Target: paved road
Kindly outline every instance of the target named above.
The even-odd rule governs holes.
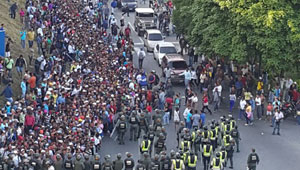
[[[286,120],[281,125],[281,136],[274,136],[271,134],[273,129],[267,123],[262,120],[256,120],[253,126],[245,127],[244,125],[245,121],[237,121],[240,131],[242,140],[240,145],[241,153],[234,153],[234,170],[246,170],[246,163],[247,157],[250,152],[251,148],[256,148],[258,154],[259,154],[261,161],[257,168],[259,170],[289,170],[300,169],[300,134],[299,127],[294,120]],[[110,154],[114,160],[116,153],[122,153],[123,157],[127,151],[131,152],[136,160],[139,158],[139,153],[138,142],[129,141],[129,131],[125,136],[125,145],[118,145],[117,142],[107,136],[104,137],[101,152],[102,159],[106,154]],[[168,152],[172,149],[176,150],[176,136],[173,123],[172,123],[166,127],[168,133],[167,140],[167,146]],[[160,74],[161,70],[153,58],[153,53],[147,53],[147,56],[144,62],[144,69],[148,72],[154,69]],[[227,100],[225,99],[220,110],[211,116],[207,115],[207,120],[218,119],[222,115],[227,115],[229,105]],[[143,46],[141,38],[137,36],[136,32],[132,31],[132,35],[134,42],[136,45],[135,49],[138,49]],[[125,26],[128,23],[133,26],[134,17],[134,13],[130,13],[130,17],[125,16]],[[175,91],[184,94],[184,87],[180,85],[177,85],[173,87]],[[178,48],[178,43],[176,40],[174,35],[167,37],[165,41],[172,42],[176,42]],[[115,14],[118,19],[121,17],[121,12],[115,9]],[[202,170],[203,168],[202,164],[198,161],[197,169]],[[237,117],[238,113],[237,108],[232,116]],[[135,65],[137,65],[137,60],[135,56],[134,61]],[[223,94],[228,94],[227,89],[224,90]],[[140,7],[145,6],[139,4]]]

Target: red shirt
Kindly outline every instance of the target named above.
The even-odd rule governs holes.
[[[32,115],[26,115],[25,118],[25,125],[28,126],[34,126],[35,121],[35,117]]]
[[[152,108],[149,104],[146,108],[147,111],[151,113],[152,112]]]

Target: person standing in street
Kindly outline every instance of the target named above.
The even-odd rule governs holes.
[[[228,159],[230,161],[230,165],[229,168],[232,169],[233,169],[233,157],[235,142],[235,140],[231,140],[230,143],[229,147],[225,150],[227,150],[227,158],[226,162],[228,162]]]
[[[135,165],[133,158],[131,158],[132,154],[128,152],[126,154],[127,157],[124,161],[125,166],[125,170],[133,170],[133,169]]]
[[[29,48],[32,48],[33,47],[33,43],[35,38],[35,33],[33,29],[32,28],[28,31],[27,36],[27,37]]]
[[[24,59],[23,55],[21,55],[17,58],[16,62],[15,67],[16,65],[17,72],[19,77],[22,77],[23,69],[24,65],[26,70],[27,66],[27,64],[25,59]]]
[[[26,46],[26,41],[27,33],[24,27],[23,27],[21,31],[20,31],[21,45],[24,50]]]
[[[231,135],[232,137],[235,141],[236,146],[237,148],[237,152],[240,152],[239,147],[239,141],[241,140],[239,131],[238,130],[238,126],[234,126],[236,127],[231,131]]]
[[[240,101],[239,105],[240,111],[239,112],[239,116],[238,120],[242,120],[245,114],[245,110],[247,102],[246,101],[244,97],[242,97],[242,99]]]
[[[274,118],[275,120],[275,124],[272,135],[275,135],[276,128],[277,130],[277,135],[280,135],[280,125],[281,121],[284,117],[283,113],[282,112],[277,109],[279,108],[275,108]]]
[[[113,169],[116,170],[122,170],[124,167],[124,163],[122,159],[121,160],[122,156],[121,153],[118,153],[117,155],[117,159],[113,161]]]
[[[256,170],[256,166],[258,165],[260,160],[259,161],[259,157],[255,151],[254,147],[252,150],[252,153],[249,154],[247,161],[247,165],[249,170]]]
[[[256,107],[257,119],[260,120],[261,120],[261,114],[262,116],[261,112],[262,108],[261,110],[261,104],[262,104],[261,100],[260,95],[257,94],[255,100]]]
[[[145,59],[146,55],[146,54],[143,47],[139,49],[141,50],[138,52],[138,59],[139,69],[142,69],[143,67],[143,60]]]

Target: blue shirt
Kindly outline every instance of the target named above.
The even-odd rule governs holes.
[[[189,112],[187,115],[186,123],[187,122],[191,122],[192,114]]]
[[[25,31],[20,31],[21,39],[22,40],[26,40],[26,36],[27,32]]]
[[[201,122],[202,120],[202,125],[205,125],[206,116],[205,113],[202,113],[200,116]]]

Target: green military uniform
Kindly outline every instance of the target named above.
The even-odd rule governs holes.
[[[143,157],[140,161],[139,159],[139,164],[140,162],[143,166],[144,164],[145,169],[148,170],[150,169],[151,161],[152,163],[150,156],[149,158],[149,154],[148,153],[144,153],[143,156]]]
[[[160,154],[160,152],[166,150],[165,142],[164,137],[164,136],[162,133],[158,136],[160,137],[156,140],[155,144],[154,148],[155,146],[155,152],[156,154]]]
[[[124,141],[124,136],[126,131],[127,125],[125,121],[125,117],[123,114],[120,118],[120,119],[116,125],[116,126],[118,129],[118,136],[119,144],[125,144]]]
[[[55,161],[54,166],[55,170],[63,170],[64,166],[63,168],[63,161],[61,155],[57,154],[56,157],[57,160]]]
[[[113,161],[113,170],[122,170],[124,167],[124,163],[122,159],[121,158],[122,156],[119,152],[117,155],[117,159]]]
[[[130,132],[130,140],[134,139],[134,141],[137,141],[138,125],[138,119],[135,111],[133,111],[129,118]]]
[[[236,125],[235,128],[231,131],[231,135],[235,141],[237,149],[237,152],[240,152],[239,147],[239,141],[241,140],[239,130],[238,132],[238,128]]]
[[[259,156],[256,154],[254,149],[253,149],[251,154],[248,156],[247,163],[249,170],[256,170],[256,165],[258,165],[260,160],[259,161]]]
[[[138,136],[140,138],[142,134],[141,133],[143,130],[143,135],[146,134],[147,134],[148,126],[149,124],[146,118],[144,113],[143,112],[139,115],[141,116],[138,118],[138,123],[139,127]]]
[[[82,156],[78,155],[77,154],[76,159],[74,162],[74,170],[84,170],[85,167],[84,166],[83,162],[81,161],[81,157]]]

